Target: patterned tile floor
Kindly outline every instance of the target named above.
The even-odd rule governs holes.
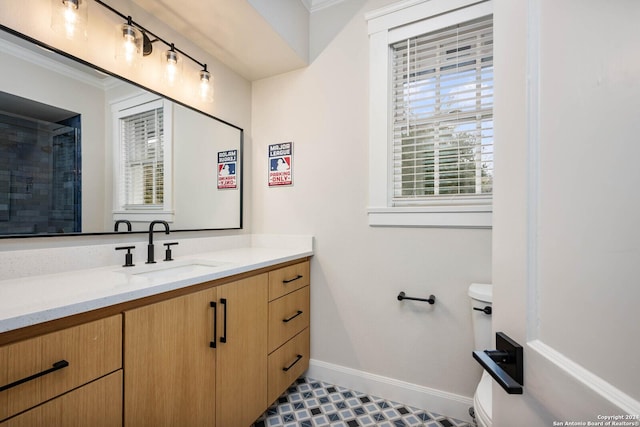
[[[341,387],[328,384],[308,378],[301,377],[255,422],[253,427],[319,427],[323,426],[338,427],[365,427],[369,426],[382,427],[472,427],[468,423],[441,415],[368,395]]]

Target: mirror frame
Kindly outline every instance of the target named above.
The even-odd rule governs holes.
[[[143,86],[128,79],[83,60],[15,30],[0,23],[0,31],[3,31],[35,45],[100,72],[147,91],[200,114],[202,114],[221,123],[232,127],[240,131],[239,151],[238,160],[240,171],[240,176],[239,195],[240,199],[239,208],[239,227],[222,228],[172,229],[171,232],[187,232],[210,231],[235,230],[243,229],[244,197],[244,129],[217,117],[211,115],[156,91]],[[113,231],[106,231],[104,232],[78,232],[59,234],[14,234],[0,235],[0,239],[44,238],[55,237],[73,237],[115,235],[148,234],[148,231],[121,231],[117,232]]]

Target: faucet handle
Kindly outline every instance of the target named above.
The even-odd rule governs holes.
[[[172,255],[171,246],[180,244],[177,242],[173,242],[171,243],[164,243],[164,245],[166,248],[164,261],[171,261],[173,260]]]
[[[125,254],[125,263],[122,267],[131,267],[136,265],[134,264],[133,263],[133,255],[131,254],[131,250],[136,248],[134,247],[136,246],[125,246],[121,247],[116,247],[115,250],[127,250],[127,254]]]

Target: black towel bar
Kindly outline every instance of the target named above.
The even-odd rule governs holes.
[[[405,300],[411,300],[427,302],[432,305],[435,303],[435,295],[431,294],[428,299],[411,297],[406,296],[404,291],[402,291],[398,294],[397,299],[400,301],[407,299]]]

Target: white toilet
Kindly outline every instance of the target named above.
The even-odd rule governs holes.
[[[474,283],[469,286],[468,294],[471,298],[472,320],[474,335],[474,350],[485,350],[493,348],[492,329],[492,315],[485,312],[491,312],[492,302],[492,285]],[[484,370],[474,396],[473,411],[471,411],[476,423],[480,427],[488,427],[492,426],[492,377]]]

